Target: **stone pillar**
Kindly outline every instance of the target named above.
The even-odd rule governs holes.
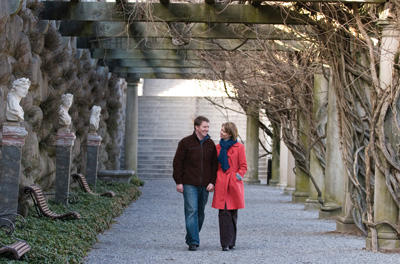
[[[344,172],[344,167],[340,150],[339,128],[338,121],[338,114],[336,104],[336,91],[332,84],[328,92],[328,116],[326,136],[326,152],[325,185],[325,190],[323,193],[324,206],[322,206],[319,215],[320,218],[330,218],[338,216],[341,212],[341,207],[343,203],[344,185],[344,179],[346,175]]]
[[[396,25],[387,20],[379,23],[382,27],[382,37],[380,63],[379,71],[380,85],[380,89],[389,89],[392,82],[392,77],[394,57],[396,53],[399,40],[399,32]],[[397,224],[399,212],[398,208],[386,185],[385,176],[376,167],[375,172],[374,205],[374,222],[387,221]],[[378,242],[378,249],[386,249],[391,250],[400,248],[400,240],[392,228],[387,225],[383,224],[376,227]],[[395,118],[392,114],[388,114],[385,118],[385,129],[388,133],[389,140],[392,144],[392,146],[397,146],[400,137],[393,119]],[[366,242],[367,248],[372,249],[370,233]]]
[[[139,79],[135,82],[129,82],[127,88],[126,110],[125,137],[125,144],[124,169],[129,170],[133,170],[137,172],[137,167],[138,145],[138,87]]]
[[[336,218],[336,230],[339,232],[343,232],[343,233],[357,230],[357,226],[355,225],[354,220],[352,213],[353,207],[353,203],[351,199],[351,195],[350,191],[351,187],[351,182],[349,178],[345,172],[345,170],[343,170],[344,180],[344,186],[343,201],[341,213]]]
[[[291,152],[289,150],[288,154],[288,158],[287,165],[288,163],[287,178],[287,185],[284,189],[283,195],[293,195],[293,193],[295,190],[295,180],[296,176],[294,171],[295,167],[295,160]]]
[[[86,176],[85,176],[88,183],[94,185],[94,191],[97,183],[98,159],[98,153],[99,147],[101,143],[102,138],[96,133],[89,133],[87,139],[87,153],[86,172]]]
[[[70,179],[72,152],[72,146],[74,145],[75,135],[74,133],[67,131],[57,131],[56,154],[56,175],[55,198],[55,202],[60,203],[68,203],[69,188],[70,184]]]
[[[281,140],[280,138],[281,128],[280,126],[276,124],[272,124],[273,129],[272,148],[272,165],[271,178],[269,181],[269,185],[272,186],[277,186],[280,176],[280,150]]]
[[[313,118],[316,124],[320,124],[318,128],[317,128],[320,135],[325,135],[324,126],[326,122],[326,117],[323,116],[324,111],[321,108],[326,102],[328,98],[328,94],[329,82],[325,77],[321,69],[320,71],[314,74],[314,80],[313,103]],[[314,179],[317,186],[322,193],[324,192],[324,169],[321,165],[316,152],[314,148],[310,151],[310,167],[311,175]],[[305,208],[307,210],[320,210],[320,204],[318,200],[318,192],[310,177],[310,192],[309,197],[306,201]],[[323,141],[326,139],[322,139]]]
[[[16,214],[18,206],[19,185],[19,181],[21,170],[21,164],[22,148],[25,143],[25,139],[28,134],[24,127],[20,126],[20,122],[5,122],[3,127],[2,144],[2,148],[1,152],[2,156],[1,161],[0,186],[0,214]]]
[[[289,150],[285,144],[283,140],[280,140],[280,146],[279,151],[280,149],[279,158],[279,182],[277,185],[277,187],[283,188],[287,187],[287,180],[288,174],[291,169],[289,166]]]
[[[293,192],[292,201],[296,203],[304,203],[309,196],[309,177],[298,165],[296,160],[296,170],[295,187],[295,191]],[[304,119],[304,116],[299,111],[298,116],[299,116],[298,123],[298,139],[305,148],[308,148],[309,144],[308,145],[308,140],[309,140],[306,133],[305,132],[309,129],[308,125]]]
[[[246,142],[246,148],[247,170],[246,176],[244,182],[248,184],[258,184],[261,182],[258,178],[258,169],[259,147],[259,120],[257,116],[251,115],[247,115],[247,119]]]

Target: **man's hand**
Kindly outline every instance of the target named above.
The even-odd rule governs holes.
[[[206,190],[210,192],[213,192],[214,190],[214,186],[211,182],[207,187]]]
[[[182,193],[183,193],[183,184],[177,184],[176,187],[177,192]]]

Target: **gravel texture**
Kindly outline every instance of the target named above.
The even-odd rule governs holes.
[[[304,211],[304,204],[292,204],[290,195],[283,195],[281,189],[267,186],[253,185],[245,185],[246,208],[239,210],[237,242],[235,250],[222,251],[219,242],[218,218],[216,209],[211,208],[212,195],[210,195],[206,210],[206,219],[200,235],[200,248],[196,251],[188,251],[184,241],[185,233],[183,202],[183,196],[176,192],[174,183],[172,179],[157,179],[153,180],[145,180],[145,186],[140,188],[143,193],[139,200],[133,203],[120,217],[116,218],[116,223],[103,234],[98,236],[98,240],[85,260],[89,264],[160,263],[230,263],[316,263],[327,263],[331,264],[340,263],[400,263],[400,254],[396,253],[388,254],[370,252],[365,250],[365,237],[339,234],[335,233],[336,225],[333,220],[319,220],[317,211]]]

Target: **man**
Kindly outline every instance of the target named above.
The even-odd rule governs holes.
[[[218,163],[217,156],[216,147],[208,134],[209,130],[209,120],[203,116],[198,116],[194,121],[194,130],[193,134],[184,138],[179,142],[173,162],[173,177],[176,183],[176,189],[179,193],[183,193],[186,228],[187,233],[185,239],[190,251],[196,251],[200,244],[200,240],[199,233],[202,227],[204,219],[204,211],[208,198],[209,192],[213,192],[216,179],[216,175]]]

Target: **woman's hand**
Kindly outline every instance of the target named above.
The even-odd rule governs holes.
[[[214,190],[215,189],[213,184],[211,183],[207,186],[206,190],[210,192],[213,192]]]

